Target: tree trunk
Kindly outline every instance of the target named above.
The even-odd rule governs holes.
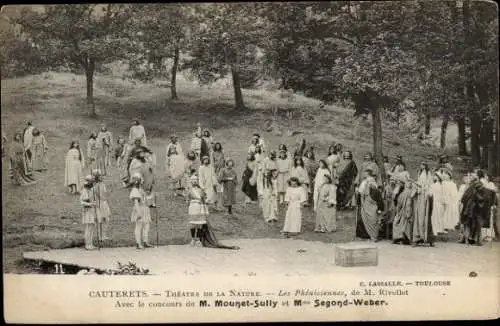
[[[178,68],[179,60],[179,52],[180,54],[179,44],[177,43],[175,47],[175,50],[173,64],[171,71],[171,83],[170,87],[171,89],[171,99],[176,99],[178,98],[176,90],[176,77]]]
[[[371,109],[372,121],[373,135],[374,155],[376,162],[381,172],[382,181],[384,181],[386,177],[386,172],[384,168],[383,159],[383,146],[382,129],[382,125],[380,109],[373,105]]]
[[[440,147],[441,149],[445,149],[446,145],[446,135],[449,119],[448,115],[444,115],[442,118],[441,130],[440,139]]]
[[[431,125],[431,120],[430,113],[426,112],[424,116],[425,120],[424,125],[425,123],[425,135],[428,136],[430,135]]]
[[[233,85],[235,97],[235,105],[236,109],[241,110],[245,109],[242,93],[241,86],[241,82],[239,72],[233,65],[231,68],[232,77],[233,81]]]
[[[466,134],[465,118],[461,117],[456,120],[458,129],[458,154],[461,155],[466,156],[467,154],[466,141],[466,137],[465,132]]]
[[[471,153],[472,165],[477,168],[480,164],[481,158],[480,142],[481,120],[480,116],[473,109],[470,116],[471,124]]]
[[[87,64],[85,68],[86,81],[87,101],[87,106],[91,113],[91,115],[96,116],[97,114],[95,108],[95,106],[93,94],[93,85],[94,67],[94,63],[92,59],[89,59]]]

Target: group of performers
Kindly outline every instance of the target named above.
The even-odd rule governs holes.
[[[22,133],[15,133],[11,144],[7,146],[7,140],[6,136],[2,134],[2,157],[5,153],[6,147],[8,147],[9,160],[10,166],[9,171],[9,175],[13,183],[22,186],[35,184],[37,181],[37,175],[48,170],[48,147],[46,139],[39,129],[33,126],[31,121],[27,121],[26,126]]]
[[[391,168],[387,166],[388,177],[386,182],[381,183],[378,167],[372,164],[373,160],[371,155],[367,155],[361,169],[363,179],[356,191],[356,200],[358,205],[357,214],[356,233],[358,237],[377,241],[382,237],[392,239],[395,244],[411,244],[415,246],[426,244],[433,246],[440,235],[445,236],[451,230],[459,230],[460,236],[459,242],[474,245],[481,245],[482,240],[491,240],[495,237],[494,224],[493,220],[496,212],[498,190],[482,170],[476,169],[464,176],[464,181],[459,190],[452,179],[453,168],[448,161],[446,156],[442,156],[438,166],[431,171],[427,163],[422,163],[417,173],[416,181],[412,181],[401,156],[397,157],[396,164]]]
[[[452,180],[453,167],[444,156],[432,172],[426,163],[422,163],[415,182],[411,178],[400,155],[392,165],[386,156],[383,163],[387,178],[383,178],[379,167],[369,152],[358,169],[351,152],[339,144],[332,144],[324,158],[316,159],[315,149],[302,139],[291,154],[285,144],[280,144],[276,150],[268,148],[263,138],[257,133],[252,136],[248,150],[246,163],[241,178],[241,189],[245,197],[244,204],[258,203],[265,221],[271,224],[278,222],[281,207],[286,205],[282,234],[287,238],[302,231],[303,210],[308,206],[315,216],[315,232],[324,233],[337,231],[337,210],[356,209],[355,228],[357,237],[377,241],[382,238],[392,239],[394,243],[411,244],[433,244],[438,236],[456,228],[460,230],[462,243],[479,244],[486,237],[494,238],[492,216],[497,204],[496,197],[497,189],[480,169],[468,174],[459,190]],[[131,220],[136,225],[135,236],[137,249],[150,248],[149,235],[152,208],[157,208],[155,191],[156,156],[147,145],[146,131],[138,120],[134,120],[127,139],[119,137],[113,145],[113,136],[103,124],[98,132],[90,135],[86,148],[86,160],[77,140],[71,143],[66,158],[64,183],[70,193],[79,195],[83,208],[82,221],[85,226],[85,249],[94,250],[94,233],[97,233],[98,245],[107,240],[111,212],[106,199],[107,194],[103,179],[113,167],[121,168],[123,186],[130,189],[129,197],[133,204]],[[193,244],[224,248],[236,248],[223,245],[217,241],[207,218],[210,212],[226,210],[228,217],[233,214],[239,182],[234,159],[225,157],[222,144],[214,140],[209,130],[202,130],[198,123],[187,154],[174,134],[166,148],[165,165],[169,175],[170,188],[173,194],[187,200]],[[19,185],[35,182],[30,172],[47,170],[47,147],[45,138],[29,122],[24,134],[16,134],[11,151],[11,176]],[[90,172],[84,177],[86,166]]]

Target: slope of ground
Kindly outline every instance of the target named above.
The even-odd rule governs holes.
[[[225,155],[235,160],[237,173],[240,177],[252,132],[260,132],[270,147],[276,148],[279,143],[287,143],[292,149],[303,136],[314,147],[319,158],[325,156],[328,145],[333,141],[344,143],[345,148],[353,150],[355,159],[359,162],[363,154],[372,149],[371,127],[369,121],[353,118],[351,111],[336,105],[320,107],[320,102],[297,95],[265,90],[243,90],[248,111],[238,113],[232,109],[233,96],[232,89],[221,84],[210,87],[202,87],[180,76],[178,86],[179,100],[171,101],[168,88],[102,76],[96,76],[95,91],[98,119],[91,118],[85,108],[85,82],[83,76],[61,73],[47,73],[40,75],[6,80],[2,80],[2,109],[1,116],[2,130],[11,141],[14,132],[24,129],[24,119],[30,119],[46,136],[49,146],[50,169],[39,181],[37,185],[25,188],[13,186],[6,177],[7,162],[4,158],[2,178],[4,260],[4,271],[25,271],[19,263],[22,251],[67,247],[81,245],[83,238],[79,203],[77,198],[67,193],[64,184],[64,161],[71,139],[77,139],[84,147],[91,132],[97,131],[101,123],[106,123],[115,136],[127,136],[133,117],[141,119],[146,129],[149,143],[158,156],[158,187],[160,206],[158,228],[160,243],[182,243],[186,241],[187,206],[183,200],[172,197],[169,191],[164,163],[165,149],[170,135],[177,133],[183,148],[188,149],[196,122],[213,131],[214,139],[223,143]],[[282,222],[270,227],[263,219],[257,205],[246,207],[237,205],[233,217],[213,213],[210,218],[221,238],[278,238]],[[109,201],[113,214],[112,228],[113,246],[133,245],[133,226],[130,222],[130,207],[127,190],[122,188],[119,182],[120,171],[113,169],[105,181],[111,193]],[[419,162],[431,154],[430,148],[421,146],[391,127],[384,129],[384,145],[388,156],[404,155],[413,174]],[[353,231],[351,212],[340,214],[339,231],[332,234],[313,234],[314,217],[311,211],[306,210],[304,220],[305,231],[299,238],[311,240],[340,242],[351,240]],[[265,132],[264,126],[272,117],[271,108],[280,108],[276,121],[283,131],[282,136]],[[286,111],[293,111],[293,120],[287,120],[285,116]],[[288,129],[301,132],[293,137],[286,134]],[[241,203],[244,195],[238,190],[238,199]],[[284,213],[283,208],[279,215],[282,221]],[[153,240],[157,236],[152,228]]]

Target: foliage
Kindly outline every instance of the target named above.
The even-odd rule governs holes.
[[[134,77],[144,81],[150,81],[156,78],[161,78],[170,77],[170,73],[168,67],[176,54],[176,49],[185,47],[189,39],[190,24],[189,23],[191,6],[187,5],[173,4],[138,4],[133,7],[134,15],[127,27],[127,31],[134,47],[133,56],[131,57],[130,64],[131,69],[134,73]]]
[[[53,66],[65,65],[74,71],[80,71],[88,68],[92,62],[96,70],[100,69],[104,63],[111,62],[125,55],[128,47],[128,41],[121,33],[124,25],[130,16],[130,11],[127,5],[117,4],[102,5],[90,4],[79,4],[77,5],[67,5],[45,6],[44,12],[33,12],[25,11],[22,17],[16,18],[16,23],[22,26],[23,31],[29,33],[31,39]]]
[[[258,5],[253,3],[208,3],[198,5],[194,7],[196,15],[196,25],[193,31],[190,53],[191,59],[185,64],[184,68],[190,68],[202,83],[210,83],[226,76],[233,70],[247,77],[248,81],[256,80],[255,76],[259,74],[258,68],[261,58],[260,49],[266,38],[266,21],[258,15]]]

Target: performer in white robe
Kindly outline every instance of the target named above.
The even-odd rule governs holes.
[[[138,120],[134,120],[132,127],[130,128],[129,135],[129,142],[133,144],[135,140],[140,139],[141,141],[141,145],[146,147],[147,145],[146,133],[144,128],[140,123]]]
[[[101,143],[103,152],[104,162],[105,167],[107,168],[111,166],[112,152],[113,137],[112,133],[108,130],[106,125],[102,123],[101,129],[98,134],[97,137],[97,141]]]
[[[216,175],[212,165],[210,164],[210,160],[208,156],[204,156],[202,159],[202,164],[199,169],[198,175],[199,179],[199,184],[200,186],[206,194],[206,203],[210,205],[216,204],[217,197],[216,196],[216,187],[218,183],[218,179]]]
[[[26,121],[27,127],[24,131],[23,136],[23,138],[24,150],[26,154],[26,159],[27,169],[29,173],[31,173],[32,167],[32,149],[31,149],[33,137],[33,132],[34,128],[32,125],[31,121]]]
[[[443,179],[442,183],[443,191],[444,215],[443,219],[444,221],[445,234],[448,230],[453,230],[457,226],[459,222],[458,191],[456,184],[452,181],[451,177],[451,173],[447,170],[442,173]]]
[[[432,204],[431,223],[433,232],[433,236],[444,232],[444,198],[442,181],[439,173],[435,172],[433,177],[434,183],[430,186],[429,191],[429,197],[432,198]]]
[[[183,154],[181,146],[175,142],[171,142],[167,147],[166,165],[169,176],[171,180],[171,186],[174,191],[181,190],[182,186],[182,180],[184,176],[186,165],[186,159]]]
[[[85,160],[80,148],[78,141],[73,141],[70,146],[70,149],[68,150],[65,162],[65,172],[64,185],[69,188],[69,191],[73,194],[79,194],[82,188],[83,174],[83,169],[85,166]]]
[[[282,233],[284,233],[285,237],[288,237],[290,233],[296,234],[301,232],[302,218],[302,205],[306,202],[307,198],[307,193],[305,189],[301,187],[299,181],[296,177],[292,177],[290,180],[285,197],[285,201],[288,205],[283,228]]]
[[[331,178],[331,172],[328,168],[328,163],[324,160],[319,160],[319,167],[316,174],[314,182],[313,207],[314,211],[318,210],[317,209],[318,200],[319,196],[319,191],[322,186],[325,182],[325,180],[324,176],[326,175],[330,176],[330,180]]]
[[[292,168],[293,163],[285,147],[280,150],[279,158],[277,159],[278,181],[277,179],[278,194],[279,198],[278,199],[279,204],[284,203],[284,199],[286,191],[288,185],[289,175]]]

